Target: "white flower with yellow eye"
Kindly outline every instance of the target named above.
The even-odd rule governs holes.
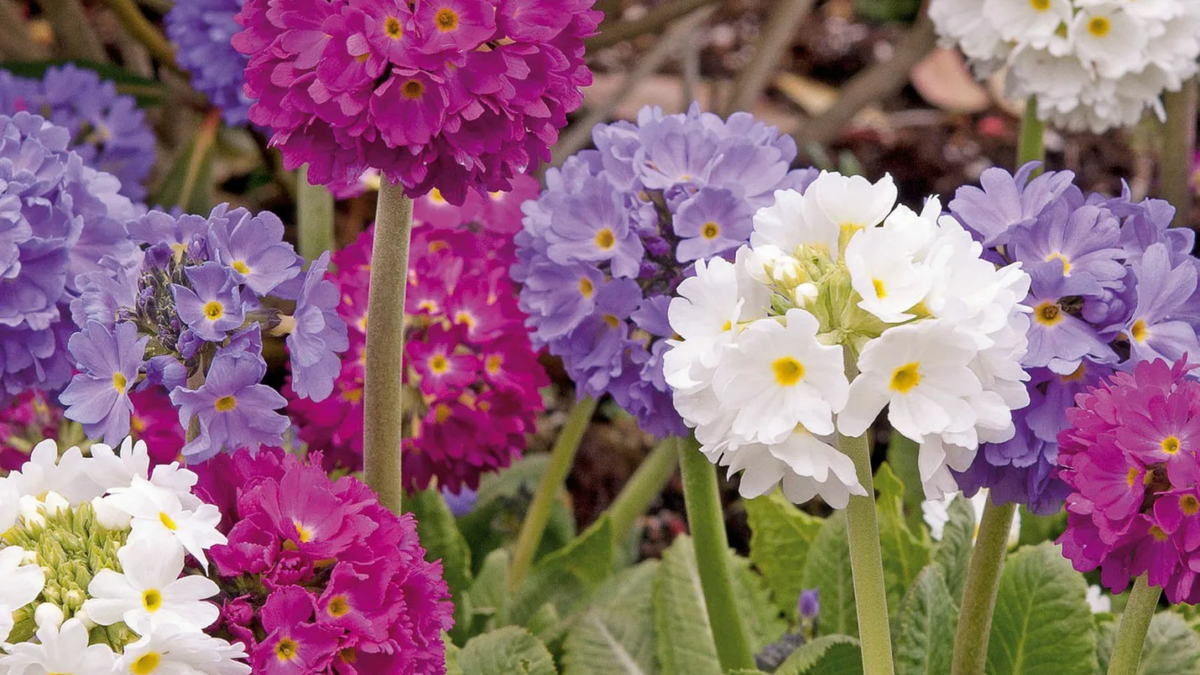
[[[110,647],[104,644],[91,645],[87,628],[78,619],[69,619],[60,626],[50,622],[40,626],[36,634],[38,642],[23,642],[10,647],[8,656],[0,656],[0,673],[7,675],[44,675],[48,674],[77,675],[111,675],[115,657]]]
[[[133,675],[247,675],[252,671],[249,666],[234,659],[247,659],[244,647],[240,642],[233,645],[222,639],[211,637],[201,632],[184,631],[168,626],[152,632],[127,646],[116,664],[117,672]]]
[[[851,495],[867,495],[859,481],[852,460],[831,445],[803,429],[799,428],[780,442],[768,445],[757,443],[742,445],[734,452],[726,452],[719,463],[727,467],[730,475],[742,472],[738,490],[744,498],[754,498],[766,494],[778,484],[787,499],[799,505],[819,495],[832,508],[845,508]]]

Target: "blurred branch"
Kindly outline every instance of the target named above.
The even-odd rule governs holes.
[[[175,4],[174,0],[138,0],[139,4],[140,4],[160,14],[166,14]]]
[[[700,57],[702,44],[697,35],[699,24],[693,29],[691,37],[683,42],[681,59],[682,63],[683,83],[682,107],[686,109],[698,98],[701,81],[701,74]]]
[[[1194,197],[1191,186],[1193,156],[1196,144],[1197,107],[1198,100],[1197,80],[1194,78],[1184,83],[1180,92],[1166,92],[1164,99],[1167,117],[1162,139],[1162,153],[1160,157],[1159,186],[1161,196],[1177,208],[1173,226],[1192,227],[1192,206]]]
[[[616,108],[631,95],[640,82],[656,72],[670,56],[678,52],[685,41],[690,38],[694,30],[714,12],[716,8],[706,7],[673,24],[664,36],[658,40],[653,49],[639,60],[636,67],[627,75],[617,94],[591,109],[583,119],[575,123],[553,150],[552,166],[560,166],[565,159],[586,146],[591,137],[592,127],[608,119]]]
[[[133,0],[106,0],[107,5],[127,32],[146,47],[153,56],[165,66],[177,72],[182,72],[176,61],[173,47],[162,33],[144,15]]]
[[[639,19],[617,23],[602,30],[599,34],[588,39],[586,45],[589,53],[647,33],[662,31],[671,22],[717,2],[719,0],[675,0],[668,3],[656,6]]]
[[[41,46],[34,42],[26,29],[26,24],[21,18],[12,0],[0,0],[0,57],[13,60],[37,60],[45,57],[45,51]]]
[[[732,93],[721,112],[725,116],[738,111],[749,111],[764,89],[783,56],[792,45],[794,36],[806,15],[810,12],[815,0],[778,0],[764,25],[765,29],[761,35],[752,59],[739,74]]]
[[[106,63],[108,59],[102,43],[92,28],[92,24],[78,0],[46,0],[40,4],[53,30],[55,40],[61,53],[64,57],[90,60],[100,63]]]
[[[834,139],[846,123],[865,107],[899,92],[908,82],[911,69],[935,47],[936,35],[932,21],[923,12],[898,45],[891,59],[874,65],[859,73],[844,85],[840,97],[828,110],[790,130],[796,137],[798,145],[802,149],[813,143],[824,144]]]

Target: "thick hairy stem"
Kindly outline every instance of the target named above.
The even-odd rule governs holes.
[[[990,499],[985,507],[976,542],[971,556],[956,635],[951,675],[984,675],[993,613],[1007,548],[1007,543],[1016,508],[1015,504],[996,505]]]
[[[1144,574],[1135,582],[1125,609],[1122,613],[1109,664],[1108,675],[1133,675],[1137,673],[1147,631],[1158,605],[1161,588],[1149,584]]]
[[[298,243],[299,253],[307,260],[313,260],[326,251],[333,250],[335,246],[334,225],[334,197],[324,185],[311,185],[307,178],[307,165],[303,165],[296,173]]]
[[[1193,227],[1192,216],[1193,195],[1192,186],[1192,164],[1196,140],[1198,89],[1197,79],[1186,81],[1179,92],[1168,92],[1164,98],[1167,115],[1167,121],[1163,131],[1162,152],[1160,166],[1160,196],[1177,208],[1173,226]]]
[[[608,510],[614,533],[614,538],[618,541],[623,540],[632,529],[640,516],[646,512],[652,502],[657,498],[673,475],[678,465],[678,450],[681,440],[673,437],[665,439],[658,443],[627,483]]]

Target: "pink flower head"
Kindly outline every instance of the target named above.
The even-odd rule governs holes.
[[[397,517],[379,504],[373,492],[352,477],[333,481],[320,467],[321,455],[314,452],[311,465],[274,448],[219,456],[199,467],[198,495],[223,509],[228,543],[211,549],[220,581],[230,598],[223,606],[221,626],[247,647],[255,672],[274,675],[369,673],[383,675],[440,675],[446,666],[441,633],[454,625],[448,591],[439,562],[427,562],[411,514]]]
[[[1186,375],[1190,369],[1186,357],[1173,366],[1162,360],[1139,363],[1132,372],[1116,373],[1110,381],[1077,396],[1077,407],[1067,411],[1070,426],[1059,434],[1058,475],[1072,490],[1066,501],[1068,528],[1059,540],[1065,554],[1080,572],[1101,568],[1102,582],[1115,593],[1123,592],[1133,578],[1146,574],[1150,583],[1163,588],[1170,602],[1197,602],[1200,596],[1196,573],[1200,571],[1200,459],[1200,382]]]
[[[435,480],[452,491],[477,487],[481,475],[507,466],[522,453],[542,405],[539,389],[549,383],[531,344],[507,269],[515,260],[510,232],[519,227],[519,204],[485,195],[471,195],[463,207],[454,207],[433,193],[417,201],[407,304],[405,372],[406,401],[412,406],[405,420],[405,479],[408,489],[422,489]],[[288,387],[289,411],[299,430],[299,437],[311,448],[323,450],[326,469],[357,470],[362,467],[363,370],[371,237],[367,235],[334,256],[335,277],[343,301],[338,312],[350,328],[350,349],[344,353],[332,396],[318,405],[299,399]]]
[[[594,33],[601,14],[590,9],[594,0],[428,0],[413,3],[397,0],[247,0],[237,20],[246,29],[232,38],[235,49],[249,56],[244,92],[256,101],[249,111],[250,120],[273,131],[272,144],[280,148],[289,169],[308,162],[310,180],[340,188],[353,183],[370,167],[416,198],[436,188],[452,203],[462,204],[470,191],[506,191],[514,178],[546,160],[567,115],[583,103],[580,88],[592,82],[584,58],[584,38]]]

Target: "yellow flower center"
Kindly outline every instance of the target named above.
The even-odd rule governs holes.
[[[594,285],[589,278],[584,277],[579,280],[579,291],[584,298],[590,299],[594,293]]]
[[[293,524],[298,536],[300,543],[309,543],[313,538],[313,532],[298,521],[294,521]]]
[[[594,241],[597,247],[606,251],[612,248],[615,244],[615,236],[613,232],[610,228],[604,228],[595,235]]]
[[[1061,381],[1066,382],[1078,381],[1082,379],[1086,371],[1086,367],[1082,362],[1079,367],[1074,371],[1071,374],[1059,376]]]
[[[249,274],[250,270],[248,266],[245,262],[241,260],[237,260],[232,263],[232,268],[241,274],[245,275]]]
[[[176,522],[172,519],[170,515],[165,512],[160,512],[159,518],[164,527],[171,531],[177,531],[177,526]]]
[[[341,395],[343,399],[354,404],[362,400],[363,394],[363,388],[355,388],[344,391]]]
[[[877,279],[873,279],[872,282],[875,293],[877,298],[881,300],[885,298],[887,294],[885,286],[882,280]]]
[[[1047,11],[1051,5],[1051,0],[1030,0],[1032,6],[1036,11],[1041,12]]]
[[[1144,320],[1138,319],[1133,324],[1130,331],[1130,336],[1139,343],[1143,343],[1149,335],[1149,331]]]
[[[274,649],[274,653],[279,661],[284,662],[290,661],[296,658],[299,645],[295,640],[289,637],[283,637],[277,644]]]
[[[775,360],[772,365],[772,369],[776,380],[780,386],[789,387],[795,386],[802,378],[805,372],[805,368],[799,361],[792,357],[786,356]]]
[[[1135,483],[1139,475],[1140,471],[1137,467],[1130,467],[1127,474],[1127,483],[1131,488]]]
[[[1150,535],[1157,541],[1161,542],[1165,541],[1168,537],[1165,531],[1156,525],[1152,525],[1149,530]]]
[[[214,403],[214,407],[217,412],[228,412],[234,410],[237,405],[236,397],[232,395],[227,395],[218,398]]]
[[[1088,22],[1087,27],[1088,32],[1095,37],[1102,38],[1108,35],[1111,29],[1111,21],[1108,17],[1099,16],[1093,18]]]
[[[1194,515],[1198,512],[1200,512],[1200,501],[1194,495],[1184,495],[1180,500],[1180,507],[1184,514],[1190,516]]]
[[[348,647],[339,651],[339,655],[343,662],[350,664],[356,663],[357,657],[356,648]]]
[[[1063,320],[1061,309],[1058,304],[1050,301],[1045,301],[1034,308],[1034,316],[1036,321],[1047,326],[1052,326]]]
[[[123,374],[118,372],[113,374],[112,379],[114,389],[120,393],[124,393],[128,383],[127,379]]]
[[[430,200],[438,204],[446,204],[447,202],[445,198],[442,195],[439,189],[433,188],[429,194]]]
[[[503,360],[502,355],[494,354],[486,358],[485,367],[488,373],[494,375],[500,371]]]
[[[614,315],[610,314],[603,315],[603,319],[610,328],[615,329],[619,327],[620,323],[620,319]]]
[[[158,667],[160,662],[160,654],[153,652],[149,652],[136,659],[131,666],[131,672],[135,675],[149,675],[155,671]]]
[[[1180,448],[1180,440],[1174,435],[1170,435],[1162,441],[1160,445],[1163,452],[1169,455],[1173,455],[1179,452]]]
[[[431,358],[429,362],[430,371],[437,375],[441,375],[447,372],[449,368],[449,364],[448,360],[444,355],[438,354]]]
[[[159,590],[153,589],[143,591],[142,598],[143,607],[151,613],[156,612],[161,608],[162,602],[162,596]]]
[[[425,91],[425,85],[421,82],[414,79],[410,79],[403,84],[401,91],[403,97],[409,100],[417,100],[421,98]]]
[[[440,424],[445,422],[450,416],[452,411],[450,407],[443,403],[439,403],[435,409],[435,421]]]
[[[730,320],[726,320],[722,326],[722,332],[729,331],[732,327],[732,323]]]
[[[921,376],[919,372],[919,362],[913,362],[895,369],[891,377],[890,384],[891,389],[905,395],[921,382]]]
[[[705,223],[702,228],[701,234],[704,239],[709,240],[715,239],[720,233],[720,228],[718,224],[710,221]]]
[[[224,314],[224,306],[219,302],[214,300],[208,302],[204,305],[203,312],[207,319],[214,321],[221,318]]]
[[[331,617],[338,618],[347,614],[350,610],[350,606],[345,596],[339,595],[333,597],[328,604],[327,611]]]
[[[1071,264],[1067,258],[1062,254],[1058,252],[1055,252],[1046,257],[1047,262],[1057,259],[1062,261],[1063,267],[1063,272],[1064,276],[1070,276]]]
[[[435,20],[438,30],[442,32],[449,32],[455,30],[459,24],[459,16],[456,12],[449,8],[442,8],[435,14]]]
[[[466,325],[469,328],[473,328],[475,324],[474,318],[466,311],[460,311],[455,314],[455,323]]]
[[[397,17],[388,17],[384,23],[384,29],[385,33],[389,38],[397,40],[403,36],[403,25]]]

